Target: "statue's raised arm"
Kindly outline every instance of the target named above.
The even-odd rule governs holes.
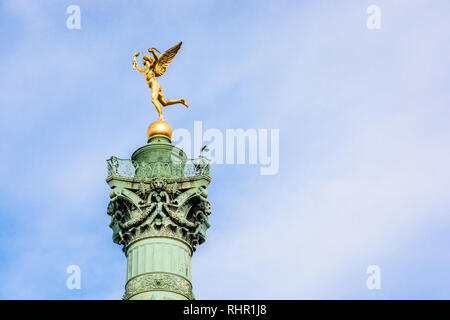
[[[139,72],[144,73],[146,72],[146,70],[140,67],[136,60],[136,59],[139,55],[139,52],[136,52],[133,57],[133,62],[132,60],[133,68],[133,69],[137,68]]]
[[[159,50],[155,49],[157,48],[151,47],[147,49],[149,50],[148,51],[150,54],[151,52],[154,58],[156,62],[159,59],[155,51],[158,51],[156,52],[160,53]]]

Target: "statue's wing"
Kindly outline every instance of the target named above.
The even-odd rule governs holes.
[[[182,42],[181,42],[169,49],[159,56],[157,63],[154,69],[155,71],[155,75],[158,77],[162,75],[163,75],[166,70],[166,69],[177,53],[179,49],[181,46]]]

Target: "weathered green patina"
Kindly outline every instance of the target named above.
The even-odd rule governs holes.
[[[111,186],[110,199],[107,212],[111,217],[110,227],[113,231],[113,242],[122,245],[127,258],[127,277],[123,299],[194,299],[191,281],[191,257],[195,247],[206,240],[206,231],[209,226],[208,217],[211,212],[206,189],[211,180],[209,176],[209,162],[204,158],[188,160],[184,152],[172,145],[167,137],[155,135],[151,137],[148,144],[140,148],[133,153],[131,160],[125,160],[112,157],[107,161],[108,169],[107,183]]]

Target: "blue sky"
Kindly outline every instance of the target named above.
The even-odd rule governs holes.
[[[202,120],[204,129],[280,129],[280,167],[277,175],[261,176],[257,165],[215,165],[208,196],[212,206],[207,242],[199,247],[192,259],[194,292],[197,299],[294,299],[315,298],[338,299],[442,299],[450,297],[450,260],[447,249],[450,238],[450,125],[450,67],[449,1],[74,1],[9,1],[0,3],[0,174],[2,181],[0,188],[0,299],[121,299],[125,277],[125,258],[120,247],[112,243],[106,207],[109,200],[105,159],[113,155],[126,159],[145,142],[146,127],[157,117],[141,74],[131,69],[132,54],[153,45],[162,51],[183,40],[183,46],[161,81],[166,98],[185,97],[192,108],[176,106],[163,110],[172,127],[193,130],[194,120]],[[66,267],[75,263],[81,267],[81,290],[66,289]],[[66,8],[73,3],[81,7],[81,30],[66,29]],[[377,264],[381,269],[381,290],[366,289],[366,267]],[[366,8],[373,3],[381,7],[381,30],[368,30]]]

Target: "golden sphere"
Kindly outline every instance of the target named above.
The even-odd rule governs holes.
[[[171,139],[172,135],[172,129],[170,125],[166,122],[163,120],[158,120],[153,122],[148,126],[147,133],[147,139],[150,139],[151,136],[156,135],[164,135]]]

